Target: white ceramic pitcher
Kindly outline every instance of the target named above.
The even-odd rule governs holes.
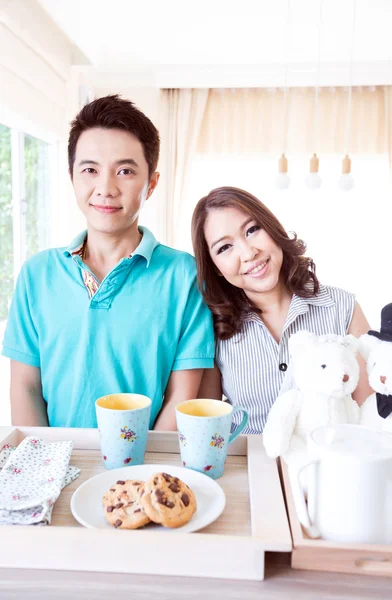
[[[294,501],[299,520],[310,537],[321,537],[327,540],[342,542],[392,544],[392,434],[373,431],[362,426],[343,424],[332,427],[324,427],[314,430],[308,437],[309,463],[290,470],[290,478]],[[308,467],[312,469],[308,482],[308,502],[306,502],[300,483],[301,472]]]

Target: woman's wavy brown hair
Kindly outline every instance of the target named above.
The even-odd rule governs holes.
[[[194,211],[192,219],[192,240],[198,271],[198,284],[204,299],[213,314],[215,333],[218,339],[225,340],[240,332],[243,323],[247,315],[253,312],[260,314],[261,310],[251,304],[243,290],[232,285],[224,277],[220,276],[211,258],[205,238],[204,230],[207,217],[210,212],[230,207],[240,210],[254,219],[283,251],[283,260],[281,274],[285,285],[290,292],[302,297],[307,298],[315,296],[319,290],[319,282],[316,276],[315,264],[311,258],[304,256],[306,249],[305,243],[294,234],[291,238],[278,220],[268,208],[254,196],[244,190],[232,187],[221,187],[213,190],[206,196],[200,199]]]

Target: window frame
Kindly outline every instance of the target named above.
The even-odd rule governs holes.
[[[15,127],[5,119],[0,121],[3,126],[8,127],[11,133],[11,160],[12,182],[12,209],[13,231],[13,269],[14,287],[23,264],[27,257],[26,207],[25,172],[25,167],[24,144],[25,136],[30,136],[48,145],[49,198],[53,198],[56,187],[57,164],[59,155],[58,140],[34,129],[22,127]],[[54,244],[54,211],[49,209],[49,219],[47,224],[48,232],[47,239],[49,247]]]

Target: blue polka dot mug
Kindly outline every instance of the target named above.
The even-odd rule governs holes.
[[[228,445],[233,442],[246,426],[248,422],[248,413],[243,407],[230,405],[229,403],[210,399],[196,399],[182,402],[176,406],[176,416],[182,462],[184,466],[203,473],[214,479],[221,477],[224,471],[224,466],[227,454]],[[239,426],[231,434],[232,416],[234,412],[243,412],[243,418]]]
[[[148,435],[151,405],[151,399],[142,395],[130,393],[118,393],[104,396],[98,399],[95,404],[103,462],[106,468],[110,469],[143,464]]]

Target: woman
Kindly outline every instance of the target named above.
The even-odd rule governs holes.
[[[197,264],[199,285],[205,301],[213,313],[216,339],[216,368],[205,372],[198,396],[222,399],[222,391],[231,403],[244,406],[250,413],[249,425],[244,433],[261,433],[271,407],[279,393],[289,363],[288,338],[298,330],[307,330],[319,335],[330,333],[344,335],[350,332],[357,337],[371,329],[353,294],[334,287],[321,285],[316,276],[314,261],[304,255],[306,248],[305,244],[295,236],[290,238],[278,220],[265,205],[247,191],[231,187],[222,187],[213,190],[198,202],[192,218],[192,241]],[[360,405],[372,391],[368,384],[364,361],[358,355],[361,371],[359,384],[353,396]],[[234,415],[234,421],[239,422],[240,416]]]

